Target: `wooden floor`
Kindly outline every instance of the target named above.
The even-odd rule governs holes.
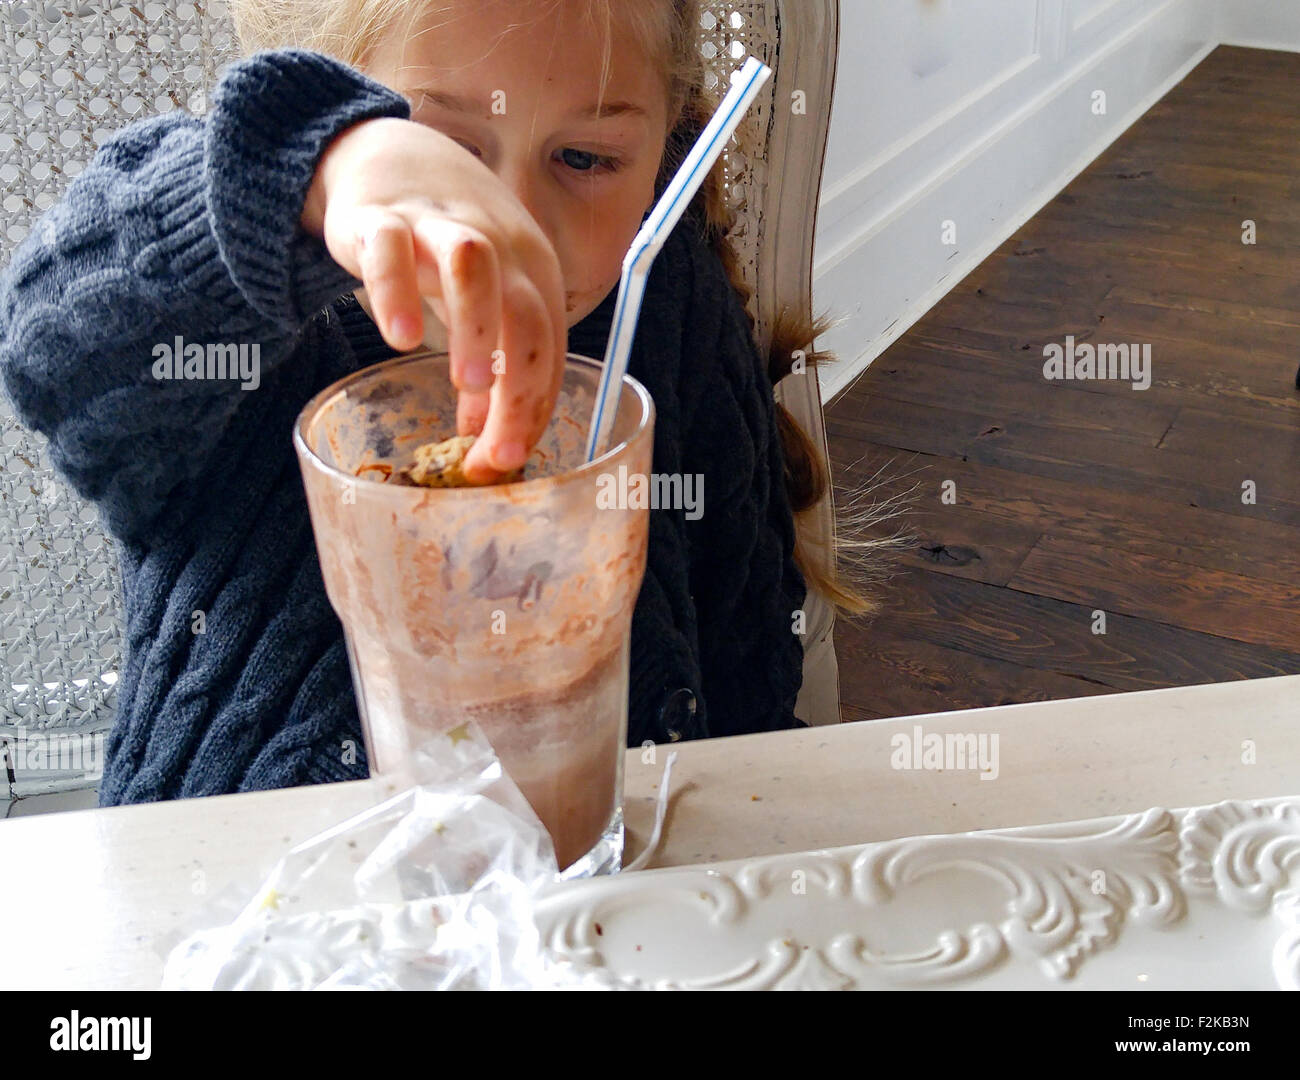
[[[836,624],[844,720],[850,720],[1300,673],[1300,327],[1300,54],[1221,47],[884,354],[826,410],[836,487],[858,483],[884,468],[883,494],[912,493],[904,527],[920,538],[904,550],[875,620]],[[1124,382],[1046,380],[1043,348],[1071,335],[1080,343],[1150,343],[1153,384],[1142,392]],[[1245,219],[1257,222],[1257,244],[1241,243]],[[944,480],[955,482],[955,506],[941,501]],[[1093,633],[1096,611],[1105,612],[1105,634]],[[1249,480],[1257,501],[1242,501]]]

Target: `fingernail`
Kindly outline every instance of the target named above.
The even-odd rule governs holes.
[[[508,472],[522,467],[528,454],[522,443],[516,442],[510,442],[500,445],[492,456],[494,465],[499,471]]]
[[[464,370],[464,389],[475,391],[490,390],[495,380],[491,358],[483,358],[478,360],[467,363]]]
[[[403,341],[417,341],[420,337],[420,328],[411,316],[403,314],[394,315],[390,324],[391,332],[396,339]]]

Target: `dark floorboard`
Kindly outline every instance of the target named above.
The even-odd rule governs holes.
[[[845,721],[1300,673],[1300,360],[1300,55],[1222,46],[902,337],[825,410],[832,463],[840,489],[881,474],[880,495],[907,495],[904,528],[916,536],[898,555],[895,575],[878,590],[884,609],[872,620],[840,620],[836,633]],[[1118,381],[1049,381],[1043,377],[1043,347],[1071,335],[1079,342],[1151,344],[1153,380],[1146,391]],[[1257,244],[1241,243],[1246,218],[1257,222]],[[954,482],[955,503],[940,498],[945,480]]]

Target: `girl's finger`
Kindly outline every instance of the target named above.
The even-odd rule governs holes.
[[[486,392],[494,382],[493,362],[499,336],[501,301],[500,270],[497,254],[491,241],[476,229],[433,213],[421,215],[415,226],[418,261],[436,265],[438,272],[439,297],[445,310],[451,357],[451,375],[454,385],[464,391]]]
[[[410,228],[400,215],[378,208],[367,208],[357,214],[355,250],[360,274],[375,313],[375,320],[389,346],[401,352],[412,350],[420,345],[423,335],[423,318],[417,281],[414,246]]]
[[[552,343],[555,360],[551,370],[550,402],[554,402],[558,396],[562,385],[567,357],[568,339],[568,324],[563,273],[554,255],[551,251],[548,258],[540,260],[536,269],[529,273],[536,286],[550,316],[552,332]],[[537,434],[539,438],[545,427],[545,422]],[[546,416],[549,422],[550,411]]]
[[[486,392],[463,391],[459,394],[457,406],[457,434],[462,436],[471,435],[479,436],[483,431],[490,407],[490,394]]]
[[[503,356],[493,388],[487,420],[481,435],[465,459],[464,472],[474,484],[494,479],[493,472],[507,472],[522,466],[550,419],[560,387],[554,376],[557,363],[562,365],[562,356],[557,356],[555,334],[550,315],[535,285],[520,273],[511,277],[504,288]]]

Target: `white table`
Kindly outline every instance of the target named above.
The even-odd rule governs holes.
[[[1131,812],[1300,793],[1300,675],[966,711],[679,744],[666,837],[651,866],[683,865],[921,835],[1053,822]],[[0,823],[0,924],[8,928],[0,986],[19,989],[157,987],[163,965],[155,947],[208,893],[236,879],[258,879],[285,849],[382,798],[390,789],[384,781],[370,781],[19,818]],[[982,733],[999,736],[998,778],[983,781],[976,771],[897,770],[891,766],[894,735],[911,738],[917,726],[925,733]],[[630,858],[640,851],[649,829],[666,746],[653,766],[643,764],[640,751],[628,752],[626,795]],[[1254,765],[1243,761],[1246,740],[1253,746]]]

